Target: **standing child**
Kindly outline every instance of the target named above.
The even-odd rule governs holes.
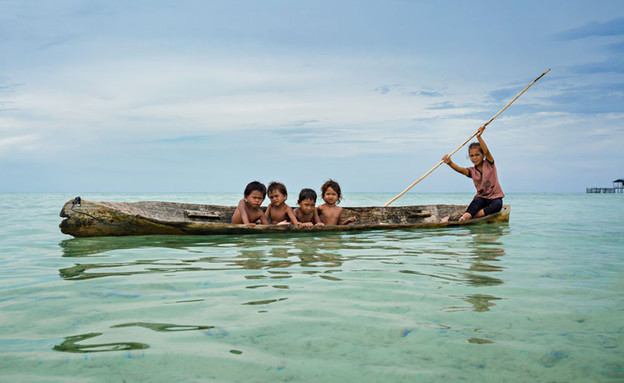
[[[472,179],[477,190],[477,193],[468,207],[466,211],[458,220],[462,221],[473,218],[478,218],[498,212],[502,209],[504,194],[498,180],[497,172],[493,157],[483,139],[482,136],[486,126],[481,126],[476,135],[478,139],[478,143],[471,143],[469,147],[469,157],[475,167],[464,168],[457,165],[451,160],[448,154],[441,159],[456,171]]]
[[[268,196],[271,201],[264,214],[271,223],[279,225],[287,225],[291,224],[298,225],[299,223],[292,210],[285,202],[287,198],[287,190],[284,184],[277,182],[271,182],[268,187]]]
[[[232,218],[232,224],[244,224],[253,228],[258,222],[265,225],[269,224],[266,217],[260,207],[266,196],[266,189],[265,185],[257,181],[253,181],[246,186],[244,193],[244,198],[240,200]]]
[[[322,222],[326,225],[345,225],[356,220],[356,217],[350,217],[342,221],[341,218],[343,208],[336,205],[342,200],[342,196],[339,184],[335,181],[330,179],[323,184],[321,188],[322,194],[322,198],[326,202],[318,207],[318,212]]]
[[[305,188],[300,191],[298,202],[299,207],[294,210],[294,213],[301,226],[311,227],[315,225],[320,226],[324,226],[324,223],[320,219],[318,215],[317,210],[315,207],[317,196],[316,192],[311,189]]]

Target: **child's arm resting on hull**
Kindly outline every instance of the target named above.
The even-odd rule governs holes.
[[[273,205],[269,204],[266,209],[264,213],[267,220],[271,225],[273,222],[271,218],[271,208],[272,206]],[[271,219],[270,223],[269,220],[269,219]]]
[[[313,213],[313,221],[315,226],[325,226],[325,225],[320,218],[318,213],[317,208],[314,208]]]
[[[358,219],[356,217],[352,216],[342,221],[341,222],[339,218],[340,225],[346,225],[352,222],[354,222]]]
[[[283,223],[285,224],[290,224],[294,225],[299,226],[301,225],[294,213],[293,209],[289,207],[287,207],[287,211],[286,211],[288,218],[289,216],[290,222]]]
[[[245,200],[246,199],[241,199],[239,202],[237,209],[238,210],[240,215],[240,219],[241,219],[243,224],[249,225],[251,226],[255,226],[255,223],[251,223],[248,216],[247,211],[247,204]]]
[[[354,216],[352,216],[343,220],[342,219],[343,213],[344,211],[341,207],[338,216],[338,221],[337,219],[338,225],[346,225],[352,222],[354,222],[358,219]]]

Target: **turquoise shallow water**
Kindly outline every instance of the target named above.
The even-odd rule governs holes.
[[[59,232],[61,205],[75,195],[59,194],[0,194],[0,381],[183,381],[256,382],[311,381],[336,382],[499,381],[578,382],[624,380],[624,195],[555,194],[511,194],[504,201],[513,205],[510,224],[418,231],[377,231],[353,234],[313,234],[258,236],[145,237],[74,239]],[[237,194],[90,194],[81,195],[89,200],[162,200],[235,205]],[[398,204],[469,203],[470,194],[407,194]],[[344,205],[382,205],[392,194],[348,194]]]

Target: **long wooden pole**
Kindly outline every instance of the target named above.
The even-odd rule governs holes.
[[[482,126],[488,125],[504,111],[523,94],[534,84],[551,70],[550,68],[543,73],[534,80],[528,85],[519,93],[506,105],[488,121]],[[417,180],[409,186],[399,194],[386,203],[383,207],[386,207],[396,200],[402,196],[414,186],[426,177],[441,165],[444,162],[441,160],[432,168]],[[478,131],[473,134],[467,139],[458,147],[454,151],[449,154],[450,157],[458,151],[476,135]]]

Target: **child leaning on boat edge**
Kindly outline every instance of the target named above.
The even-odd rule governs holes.
[[[266,209],[265,214],[270,223],[280,225],[290,225],[288,224],[300,225],[292,210],[285,202],[288,195],[287,190],[285,185],[274,181],[269,184],[267,191],[270,202]]]
[[[321,220],[315,207],[317,196],[316,192],[313,189],[305,188],[300,191],[298,202],[299,207],[294,210],[294,214],[302,226],[308,227],[317,226],[323,226],[325,225]]]
[[[231,224],[244,224],[253,228],[258,223],[267,225],[268,221],[264,213],[260,208],[260,207],[266,196],[266,189],[265,185],[257,181],[253,181],[247,185],[244,191],[244,198],[240,200],[238,205],[232,217]]]
[[[478,143],[471,143],[469,147],[469,157],[474,166],[466,168],[459,166],[453,162],[448,154],[442,157],[442,161],[448,165],[454,170],[472,179],[477,192],[466,211],[459,219],[460,222],[468,219],[477,218],[496,213],[502,210],[504,194],[498,180],[497,170],[494,161],[494,159],[482,136],[486,126],[481,126],[476,133]]]
[[[325,225],[344,225],[356,221],[356,217],[350,217],[342,221],[342,207],[336,206],[342,200],[342,196],[340,186],[336,181],[329,179],[321,186],[321,196],[325,203],[321,205],[317,208],[319,216]]]

